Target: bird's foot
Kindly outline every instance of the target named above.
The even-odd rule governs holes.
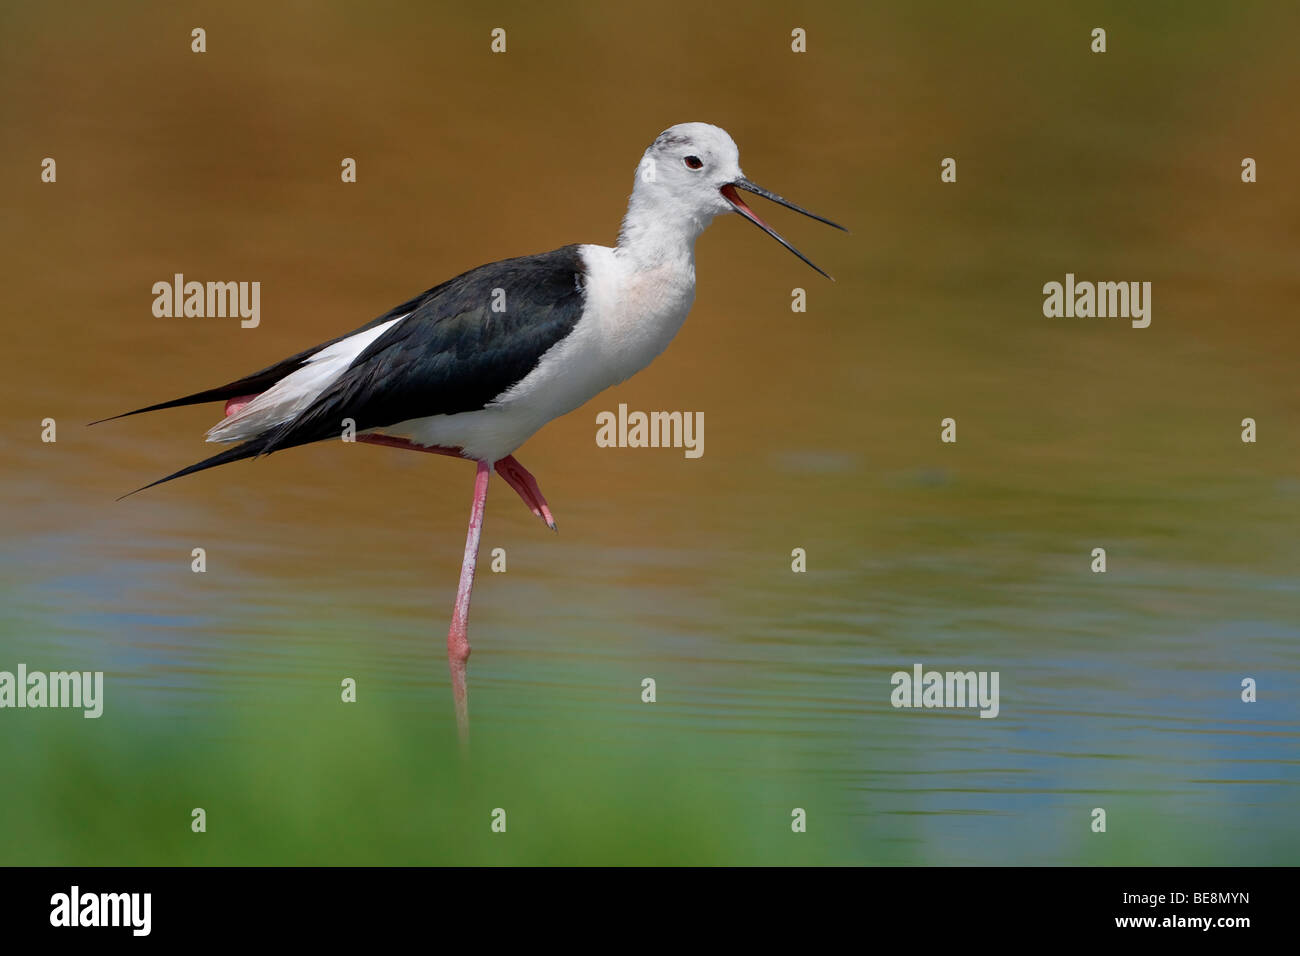
[[[540,518],[552,531],[558,531],[557,526],[548,504],[539,487],[534,476],[511,455],[494,462],[494,469],[517,493],[534,514]]]

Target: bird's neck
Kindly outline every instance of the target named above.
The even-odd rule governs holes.
[[[695,241],[708,224],[709,220],[679,209],[665,210],[653,207],[634,194],[622,223],[615,252],[641,269],[655,269],[667,266],[679,266],[693,270]]]

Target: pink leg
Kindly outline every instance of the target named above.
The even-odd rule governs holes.
[[[495,470],[511,485],[534,513],[544,521],[551,530],[557,530],[555,521],[547,503],[533,475],[526,469],[511,455],[497,461],[494,465]]]
[[[478,461],[477,466],[473,500],[458,590],[447,641],[448,658],[460,737],[463,744],[468,742],[468,715],[466,667],[470,652],[468,636],[468,618],[485,509],[487,493],[492,467],[487,461]]]
[[[366,443],[455,457],[462,457],[460,449],[443,446],[425,446],[415,444],[406,439],[379,434],[360,434],[356,440],[361,443]]]
[[[507,456],[494,463],[494,469],[516,492],[533,513],[543,520],[552,531],[557,530],[557,526],[546,500],[542,494],[534,477],[512,456]],[[357,437],[358,442],[374,444],[463,458],[459,449],[442,446],[421,446],[401,438],[376,434],[362,434]]]
[[[463,745],[468,745],[467,663],[470,653],[468,634],[468,616],[483,522],[488,484],[494,466],[480,459],[477,464],[474,496],[457,596],[447,640],[448,659],[460,737]],[[539,516],[552,530],[556,529],[555,521],[535,479],[512,455],[498,460],[495,466],[501,475],[535,514]],[[456,457],[464,457],[458,448],[416,445],[404,439],[376,434],[362,434],[357,441]]]
[[[259,393],[252,394],[233,398],[227,401],[224,412],[224,417],[228,417],[235,414],[257,397]]]

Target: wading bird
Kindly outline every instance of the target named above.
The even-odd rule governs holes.
[[[446,644],[461,740],[468,732],[466,666],[469,655],[468,616],[490,475],[495,470],[553,531],[555,521],[534,477],[512,455],[539,428],[644,368],[665,349],[682,324],[694,300],[694,242],[715,216],[737,211],[821,274],[827,275],[756,215],[737,191],[752,193],[839,229],[844,229],[745,179],[734,140],[721,127],[688,122],[668,128],[645,150],[615,248],[586,244],[480,266],[432,288],[356,330],[225,385],[114,417],[200,403],[225,401],[225,418],[208,431],[207,440],[238,445],[143,487],[147,488],[216,466],[343,435],[350,419],[358,441],[465,458],[476,462],[474,492],[460,579]]]

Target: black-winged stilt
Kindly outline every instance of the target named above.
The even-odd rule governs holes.
[[[467,623],[489,479],[494,469],[552,530],[556,524],[535,479],[512,454],[544,425],[641,370],[665,349],[686,318],[695,294],[694,242],[716,215],[737,211],[825,277],[821,270],[758,217],[737,193],[746,190],[834,227],[844,229],[746,180],[738,163],[738,148],[725,130],[707,123],[677,124],[659,135],[643,155],[616,247],[570,245],[551,252],[487,264],[434,287],[353,332],[307,350],[229,384],[119,415],[224,400],[226,417],[208,431],[207,441],[240,444],[137,490],[223,464],[342,435],[350,418],[359,441],[467,458],[477,463],[474,491],[460,580],[448,637],[448,656],[461,739],[468,730],[466,665],[470,652]]]

